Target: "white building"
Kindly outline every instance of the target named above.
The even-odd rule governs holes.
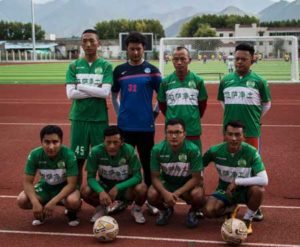
[[[259,27],[256,23],[250,24],[252,25],[247,25],[235,24],[235,27],[232,29],[228,28],[224,29],[215,29],[217,36],[222,37],[253,37],[260,36],[258,37],[277,36],[294,36],[298,37],[298,44],[300,39],[300,27],[275,27],[277,28]],[[291,41],[279,44],[280,41],[270,40],[268,41],[263,41],[253,42],[256,51],[266,58],[278,58],[283,56],[283,53],[291,53],[292,46]],[[234,51],[235,43],[229,40],[224,43],[224,47],[220,48],[219,52],[223,52],[227,54]],[[274,49],[276,46],[281,48],[279,49]],[[276,54],[273,53],[276,50]]]

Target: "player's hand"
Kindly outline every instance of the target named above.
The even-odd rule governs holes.
[[[99,201],[101,205],[109,206],[112,202],[112,201],[109,194],[104,191],[102,192],[100,192],[99,195]]]
[[[235,190],[237,186],[236,185],[234,181],[232,182],[228,185],[228,186],[226,190],[226,195],[230,198],[232,198],[232,194]]]
[[[110,193],[108,193],[112,201],[114,201],[116,198],[118,193],[118,189],[115,185],[109,192]]]
[[[34,204],[33,205],[33,212],[34,218],[39,220],[43,220],[44,218],[43,206],[38,202]]]
[[[52,216],[54,209],[56,205],[56,204],[50,201],[44,206],[44,208],[43,213],[44,211],[44,216],[47,218]]]
[[[167,206],[171,207],[175,206],[176,203],[178,199],[176,195],[170,192],[167,192],[163,194],[163,196],[165,204],[167,204]]]

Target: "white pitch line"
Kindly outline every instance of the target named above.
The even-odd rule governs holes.
[[[48,123],[26,123],[22,122],[18,123],[6,122],[1,122],[0,125],[9,125],[16,126],[20,125],[25,126],[23,125],[36,126],[41,126],[50,124]],[[300,128],[300,125],[279,125],[267,124],[263,124],[262,127],[266,127],[283,128]],[[208,124],[202,123],[202,126],[213,127],[222,127],[222,124]],[[71,124],[69,123],[55,123],[62,126],[68,126]],[[166,124],[162,123],[157,123],[154,125],[159,126],[163,126]],[[115,123],[111,123],[109,124],[116,125],[116,123]]]
[[[300,209],[300,206],[285,206],[269,205],[263,205],[260,207],[264,208],[279,209]],[[0,198],[7,199],[16,199],[17,197],[18,196],[10,195],[0,195]],[[182,202],[177,202],[177,205],[187,205],[186,203]]]
[[[140,240],[155,241],[176,242],[192,243],[213,244],[223,245],[226,243],[223,241],[203,240],[193,239],[167,238],[148,237],[134,236],[124,236],[120,235],[116,238],[121,239]],[[57,236],[62,236],[81,237],[86,237],[93,238],[93,234],[68,233],[52,232],[25,231],[9,230],[0,230],[0,233],[7,234],[19,234],[36,235]],[[248,243],[246,242],[241,245],[248,246],[260,246],[279,247],[277,246],[286,247],[300,247],[300,245],[282,244],[259,243]]]

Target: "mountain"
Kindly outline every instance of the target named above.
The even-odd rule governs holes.
[[[300,19],[300,0],[296,0],[292,2],[289,2],[282,0],[264,9],[258,13],[259,17],[260,17],[260,21],[268,22],[271,21],[275,21],[293,19]]]
[[[174,37],[178,36],[179,33],[182,25],[187,22],[191,20],[194,16],[200,16],[204,14],[208,14],[227,15],[241,15],[239,16],[250,15],[250,16],[253,14],[247,13],[238,8],[233,6],[230,6],[219,12],[215,13],[198,13],[195,15],[179,20],[174,23],[165,29],[165,33],[166,37]]]
[[[35,23],[41,25],[44,30],[48,33],[53,33],[60,37],[79,36],[84,29],[94,27],[97,22],[108,20],[124,18],[129,19],[156,19],[160,20],[164,28],[170,27],[173,23],[192,16],[198,13],[217,13],[229,6],[234,6],[248,13],[257,13],[271,5],[275,2],[268,0],[253,0],[249,1],[233,0],[220,0],[216,1],[208,0],[145,0],[141,1],[131,0],[111,0],[107,1],[101,0],[55,0],[42,4],[35,4]],[[0,0],[0,20],[10,21],[31,22],[31,0]]]
[[[226,8],[218,13],[220,15],[236,15],[243,16],[248,15],[252,15],[254,14],[247,13],[240,9],[234,6],[230,6]]]
[[[261,22],[264,21],[286,20],[291,19],[300,19],[300,0],[296,0],[292,2],[289,2],[282,0],[279,2],[274,3],[261,11],[255,15],[249,12],[245,12],[241,9],[234,6],[230,6],[219,12],[215,13],[221,15],[229,15],[231,14],[245,16],[243,15],[255,16],[259,18]],[[178,35],[180,31],[182,25],[192,19],[195,15],[191,15],[193,16],[186,17],[182,19],[178,20],[171,25],[165,28],[166,37],[174,37]],[[197,13],[196,15],[201,15],[205,13]]]

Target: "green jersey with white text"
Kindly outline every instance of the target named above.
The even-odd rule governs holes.
[[[29,155],[27,161],[25,168],[25,174],[31,176],[35,176],[37,171],[39,171],[41,178],[40,180],[45,182],[50,185],[57,185],[65,183],[67,179],[67,177],[72,176],[78,176],[78,170],[77,163],[75,155],[72,150],[63,145],[62,145],[57,155],[54,159],[49,158],[49,157],[45,152],[42,147],[35,148]]]
[[[131,145],[124,143],[121,147],[117,155],[113,157],[109,155],[105,149],[104,144],[100,144],[92,148],[91,152],[89,155],[86,168],[88,175],[88,184],[95,192],[99,193],[105,190],[100,184],[104,184],[110,187],[116,186],[120,190],[124,190],[128,188],[136,185],[140,183],[142,179],[141,170],[141,165],[135,152],[135,149]],[[97,173],[99,178],[99,184],[96,179]]]
[[[182,186],[192,177],[192,173],[200,173],[203,168],[202,161],[202,157],[198,146],[188,140],[184,140],[182,147],[176,152],[172,151],[170,144],[165,140],[155,145],[152,149],[151,156],[151,164],[150,162],[151,171],[161,172],[161,179],[172,185]]]
[[[261,133],[260,128],[260,123],[262,112],[262,103],[271,101],[270,91],[267,82],[255,73],[251,71],[248,74],[241,78],[240,78],[238,74],[234,73],[229,74],[222,79],[219,86],[218,96],[218,100],[223,101],[225,106],[223,120],[224,127],[229,121],[233,121],[240,120],[245,126],[245,137],[259,137]]]
[[[185,123],[187,136],[196,136],[201,135],[202,132],[198,100],[199,101],[205,100],[208,98],[206,88],[205,88],[203,79],[194,73],[189,71],[184,81],[180,81],[175,72],[164,78],[160,86],[158,96],[158,102],[165,102],[167,106],[166,112],[166,116],[165,120],[166,122],[170,119],[174,118],[178,118],[182,119]]]
[[[244,142],[241,143],[241,148],[238,152],[233,154],[229,153],[227,143],[226,142],[213,146],[204,154],[203,159],[203,166],[206,167],[208,166],[210,162],[214,162],[216,168],[219,175],[219,182],[218,189],[226,190],[227,186],[237,177],[244,178],[253,177],[258,173],[265,170],[265,167],[257,150],[252,146]]]
[[[102,84],[112,84],[112,65],[106,61],[102,58],[99,58],[90,65],[84,58],[80,58],[70,64],[66,76],[66,84],[83,84],[96,87],[101,87]],[[108,117],[106,99],[94,97],[89,97],[91,98],[77,99],[73,100],[69,116],[70,120],[85,121],[108,121]]]

